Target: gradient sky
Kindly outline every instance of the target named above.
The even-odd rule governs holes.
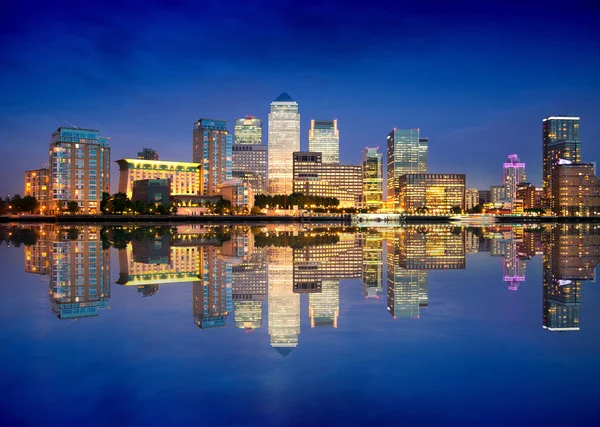
[[[301,149],[306,149],[310,118],[339,120],[341,162],[358,163],[364,146],[385,146],[386,136],[393,128],[420,128],[423,136],[430,136],[430,173],[467,173],[468,186],[482,189],[501,182],[502,162],[513,152],[526,162],[529,181],[541,185],[541,118],[552,114],[580,115],[583,161],[600,161],[600,28],[600,3],[596,1],[525,1],[499,0],[477,1],[361,2],[261,0],[251,1],[166,1],[124,2],[110,1],[44,2],[8,0],[0,3],[0,141],[4,148],[0,161],[0,195],[23,191],[23,171],[47,162],[47,147],[53,130],[68,123],[97,130],[111,138],[112,160],[134,156],[143,146],[158,150],[162,159],[191,161],[193,122],[202,117],[226,119],[232,132],[234,119],[249,114],[263,119],[265,144],[269,103],[284,90],[298,101],[301,117]],[[117,166],[113,165],[113,193],[116,189]]]

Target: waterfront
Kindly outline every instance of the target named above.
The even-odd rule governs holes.
[[[471,228],[434,224],[377,229],[290,224],[227,227],[192,224],[169,227],[56,226],[27,226],[2,229],[0,250],[2,306],[2,412],[7,424],[159,425],[201,425],[217,422],[226,425],[351,425],[396,420],[410,424],[525,425],[592,424],[599,414],[595,397],[600,374],[600,295],[594,273],[600,258],[600,228],[594,225],[503,226]]]

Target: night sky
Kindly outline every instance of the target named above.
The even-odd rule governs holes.
[[[53,130],[69,124],[96,129],[111,138],[112,160],[134,156],[143,147],[155,148],[164,160],[191,160],[193,122],[202,117],[226,119],[232,132],[234,118],[252,114],[264,120],[263,140],[266,144],[269,103],[285,90],[298,102],[301,116],[301,148],[306,150],[309,119],[339,119],[341,162],[358,164],[363,147],[377,145],[384,152],[386,136],[393,128],[420,128],[422,135],[430,137],[429,170],[433,173],[467,173],[468,186],[482,189],[501,182],[503,161],[514,152],[526,163],[529,181],[541,185],[541,119],[547,115],[580,115],[583,161],[600,161],[600,1],[513,1],[509,0],[380,2],[292,1],[173,1],[117,2],[113,1],[41,2],[8,0],[0,2],[0,140],[4,149],[0,161],[0,196],[23,191],[23,171],[47,162],[47,148]],[[117,183],[117,165],[113,164],[113,193]]]

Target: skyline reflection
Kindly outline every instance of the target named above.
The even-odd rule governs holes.
[[[250,331],[267,326],[271,346],[285,357],[300,343],[301,317],[307,316],[311,328],[320,327],[336,329],[345,327],[340,320],[340,280],[358,279],[365,299],[377,298],[385,291],[386,309],[394,319],[421,318],[429,308],[429,271],[468,269],[467,254],[489,252],[491,257],[502,257],[502,264],[497,273],[507,285],[508,291],[517,291],[526,280],[528,261],[542,255],[542,327],[549,331],[575,331],[580,329],[579,310],[583,283],[595,280],[595,270],[600,260],[600,228],[591,225],[503,226],[468,228],[437,224],[409,226],[392,229],[365,229],[288,225],[214,227],[198,225],[147,227],[58,226],[52,225],[2,228],[2,240],[14,245],[24,244],[25,272],[39,275],[48,282],[50,309],[59,319],[78,319],[101,315],[101,309],[110,308],[111,288],[110,247],[116,249],[119,265],[117,285],[136,288],[143,297],[160,298],[161,286],[191,283],[192,320],[200,330],[229,326]],[[308,312],[301,313],[302,300],[307,302]]]

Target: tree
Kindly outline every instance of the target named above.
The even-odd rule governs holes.
[[[148,213],[148,207],[145,201],[141,200],[139,200],[135,202],[135,211],[140,214],[144,214]]]
[[[478,204],[474,206],[471,211],[475,214],[481,214],[483,211],[483,207],[479,204]]]
[[[251,210],[250,213],[253,215],[261,215],[262,213],[262,209],[259,207],[255,205]]]
[[[461,214],[462,212],[462,210],[460,206],[454,206],[450,208],[450,213],[455,214]]]
[[[156,211],[158,214],[163,215],[167,214],[168,212],[167,208],[162,204],[157,206]]]
[[[39,205],[39,203],[37,200],[34,196],[26,196],[21,200],[20,211],[21,212],[35,213],[38,209]]]
[[[102,197],[101,202],[100,209],[103,214],[105,214],[109,213],[109,205],[112,201],[112,196],[107,192],[102,192]]]
[[[57,214],[61,214],[64,210],[64,201],[60,200],[59,199],[56,203],[56,212]]]
[[[72,214],[74,214],[78,213],[80,208],[79,207],[78,202],[74,201],[69,201],[67,204],[67,211]]]

